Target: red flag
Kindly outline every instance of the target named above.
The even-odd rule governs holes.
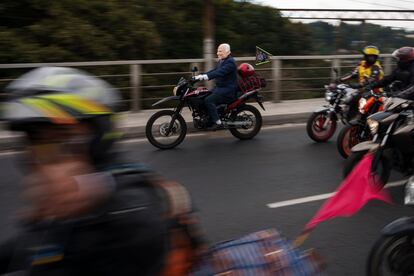
[[[352,171],[341,184],[334,195],[325,202],[311,221],[306,224],[305,231],[309,231],[316,227],[319,223],[332,218],[340,216],[351,216],[356,213],[371,199],[376,199],[391,203],[391,198],[386,190],[382,189],[383,185],[379,181],[376,176],[371,174],[371,166],[373,159],[373,155],[370,153],[365,155],[363,159],[358,163]]]

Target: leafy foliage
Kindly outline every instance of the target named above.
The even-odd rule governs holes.
[[[390,53],[397,48],[414,44],[414,39],[410,37],[410,33],[401,29],[391,29],[393,28],[368,23],[364,24],[349,24],[343,23],[339,26],[334,26],[324,22],[317,22],[306,25],[311,33],[314,52],[320,54],[331,54],[340,49],[346,50],[349,52],[359,53],[364,46],[369,45],[375,45],[384,53]]]
[[[129,0],[125,1],[117,0],[62,0],[58,1],[36,0],[27,0],[17,1],[5,0],[0,3],[0,13],[3,23],[0,29],[0,63],[72,61],[132,59],[173,58],[192,58],[202,56],[203,16],[204,1],[176,0]],[[293,54],[302,52],[301,44],[309,42],[309,33],[304,25],[291,23],[281,17],[277,10],[245,2],[237,2],[230,0],[214,1],[215,9],[216,42],[226,41],[231,44],[235,54],[242,55],[253,55],[257,44],[277,54]]]

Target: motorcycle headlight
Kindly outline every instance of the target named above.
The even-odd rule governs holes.
[[[376,121],[372,119],[368,118],[367,121],[367,125],[368,125],[372,135],[376,135],[378,131],[379,125],[380,124]]]
[[[331,92],[327,92],[329,91],[325,92],[325,100],[329,102],[332,98],[333,93]]]
[[[404,203],[407,205],[414,205],[414,178],[412,175],[412,178],[411,176],[406,184],[405,190],[405,194]]]
[[[362,114],[366,113],[365,112],[364,108],[367,102],[368,101],[364,98],[361,98],[359,101],[359,112]]]

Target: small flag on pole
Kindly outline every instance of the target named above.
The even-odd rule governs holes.
[[[255,66],[263,64],[268,63],[271,61],[269,57],[273,55],[271,54],[257,46],[256,47],[256,59]]]

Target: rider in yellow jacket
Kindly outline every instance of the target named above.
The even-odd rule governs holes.
[[[341,81],[344,81],[357,78],[359,86],[362,87],[368,84],[376,82],[383,78],[384,74],[382,67],[378,58],[380,53],[379,49],[375,46],[366,46],[363,50],[364,58],[354,70],[349,74],[341,78]],[[373,92],[381,92],[380,88],[376,88]]]

